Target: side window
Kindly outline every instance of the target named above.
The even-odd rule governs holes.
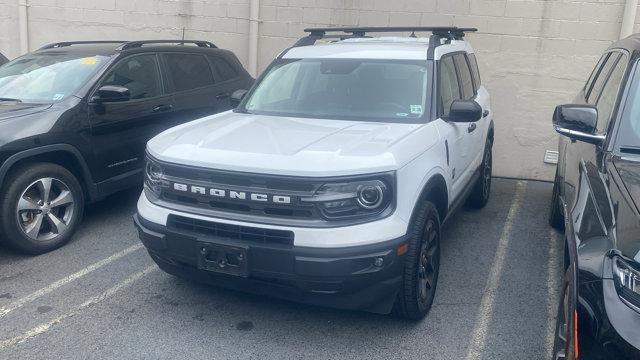
[[[587,96],[587,103],[591,104],[595,104],[598,100],[606,81],[607,80],[612,69],[616,63],[620,55],[616,53],[612,53],[608,58],[594,79],[593,85]]]
[[[610,54],[606,52],[600,59],[591,74],[583,90],[584,90],[585,96],[586,96],[592,85],[594,80],[597,75],[599,70],[602,66],[605,61],[606,61]]]
[[[155,97],[161,95],[161,89],[159,73],[157,61],[155,54],[146,54],[129,57],[122,60],[112,69],[104,79],[101,86],[109,85],[126,87],[130,90],[131,100]]]
[[[461,99],[460,89],[453,58],[454,57],[449,56],[443,57],[440,61],[439,80],[441,115],[445,117],[449,115],[451,105],[454,100]]]
[[[626,68],[627,61],[623,56],[616,64],[611,74],[602,91],[596,106],[598,110],[598,119],[597,128],[599,132],[604,133],[608,127],[618,95]]]
[[[174,86],[174,91],[179,92],[209,86],[214,83],[213,75],[208,61],[203,55],[178,53],[174,54],[163,54],[169,74]]]
[[[238,76],[238,73],[234,67],[224,58],[215,56],[211,56],[210,58],[217,72],[219,77],[219,81],[224,81],[232,79]]]
[[[463,99],[467,100],[475,98],[475,91],[473,83],[472,76],[468,63],[464,54],[454,54],[454,60],[459,73],[460,77]]]
[[[468,54],[468,58],[474,83],[474,90],[477,92],[481,85],[481,81],[480,74],[475,54]]]

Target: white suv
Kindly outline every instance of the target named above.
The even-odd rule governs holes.
[[[239,91],[232,96],[239,104],[236,110],[206,117],[166,131],[148,142],[145,187],[134,218],[142,241],[155,261],[166,272],[223,286],[307,303],[382,313],[394,312],[400,316],[415,319],[424,317],[432,304],[439,272],[441,227],[460,203],[482,208],[488,202],[491,180],[491,152],[494,134],[488,92],[481,84],[474,53],[469,43],[463,40],[464,33],[476,29],[422,28],[344,28],[306,29],[311,34],[280,54],[249,92]],[[411,32],[411,37],[368,37],[373,32]],[[414,31],[432,32],[429,38],[415,38]]]

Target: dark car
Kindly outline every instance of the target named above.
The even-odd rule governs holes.
[[[232,109],[231,94],[235,91],[249,88],[254,81],[232,52],[218,48],[209,41],[160,41],[104,42],[72,42],[52,44],[0,66],[0,238],[12,247],[27,253],[42,253],[57,248],[69,240],[81,220],[85,203],[96,201],[125,188],[142,184],[145,145],[148,140],[167,128],[211,114]]]
[[[572,104],[557,106],[553,119],[554,127],[562,136],[559,143],[559,160],[553,194],[550,222],[555,228],[565,228],[565,274],[562,299],[559,309],[554,352],[556,359],[640,359],[640,64],[640,35],[635,35],[616,43],[604,54],[584,88]]]
[[[10,61],[1,53],[0,54],[0,66],[8,62]]]

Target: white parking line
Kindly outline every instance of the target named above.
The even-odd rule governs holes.
[[[71,282],[80,278],[117,260],[129,254],[142,248],[142,244],[136,244],[95,263],[79,271],[64,278],[60,279],[49,285],[0,308],[0,318],[32,301],[33,301]]]
[[[493,265],[489,274],[474,327],[472,336],[466,358],[468,360],[480,359],[485,346],[486,339],[488,328],[492,315],[497,291],[503,271],[506,253],[510,240],[513,223],[522,203],[527,184],[524,180],[516,182],[516,191],[511,205],[501,234],[493,261]]]
[[[560,269],[558,247],[560,239],[556,231],[552,229],[549,238],[549,243],[547,271],[547,326],[546,349],[548,355],[552,356],[556,322],[557,309],[558,309],[561,274]]]
[[[88,307],[96,304],[114,295],[119,291],[150,273],[159,270],[154,264],[141,271],[132,275],[123,281],[110,288],[104,292],[87,300],[73,310],[57,317],[46,323],[41,324],[16,337],[4,340],[0,340],[0,349],[4,349],[21,343],[48,331],[53,326],[60,323],[64,320],[77,314],[84,309]]]

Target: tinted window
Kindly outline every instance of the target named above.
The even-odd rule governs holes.
[[[592,72],[584,88],[585,95],[586,95],[588,91],[589,91],[598,72],[602,65],[606,60],[610,54],[606,54],[601,57],[596,66]]]
[[[480,88],[481,84],[481,80],[478,66],[475,55],[473,54],[468,54],[468,58],[474,82],[474,88],[476,91]]]
[[[232,79],[238,76],[238,74],[236,70],[228,61],[223,58],[219,57],[210,57],[211,60],[216,70],[219,77],[219,81],[224,81]]]
[[[460,76],[461,86],[463,94],[462,94],[464,99],[467,100],[471,99],[475,97],[475,92],[473,84],[472,75],[467,62],[464,54],[457,54],[453,56]]]
[[[612,54],[606,61],[596,76],[591,90],[587,98],[587,102],[590,104],[595,104],[597,101],[608,77],[612,69],[620,55],[618,54]]]
[[[626,67],[626,62],[623,57],[615,66],[611,74],[602,91],[596,106],[598,109],[598,121],[597,128],[599,132],[606,132],[608,127],[617,98],[618,93],[620,88]]]
[[[214,83],[212,71],[207,60],[203,55],[191,54],[165,54],[164,56],[170,76],[174,86],[174,90],[178,92],[208,86]]]
[[[453,101],[461,98],[458,79],[457,77],[453,59],[450,55],[442,58],[440,62],[440,81],[439,85],[440,95],[440,103],[442,107],[441,113],[445,117],[449,115],[451,105]]]
[[[135,56],[123,59],[111,70],[103,81],[102,86],[109,85],[123,86],[129,89],[131,95],[131,99],[139,99],[155,97],[161,95],[161,89],[157,62],[155,54],[149,54]]]

